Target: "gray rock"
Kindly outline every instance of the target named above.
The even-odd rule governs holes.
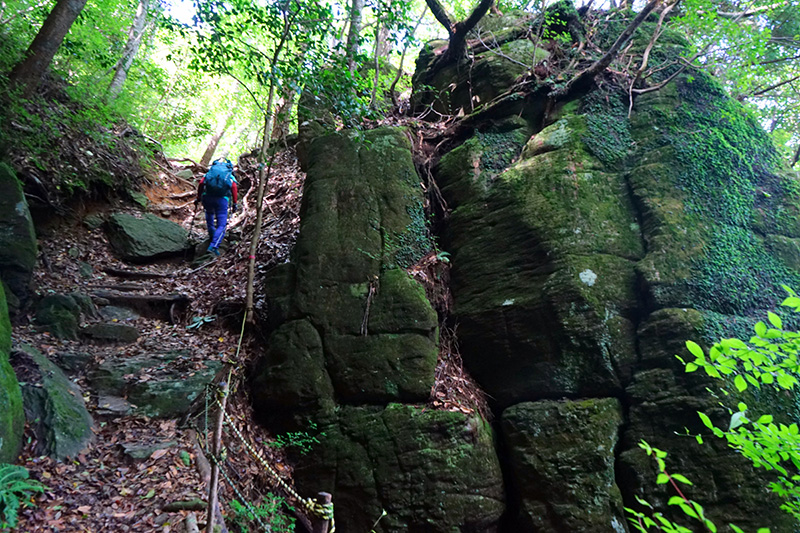
[[[130,325],[115,323],[98,323],[82,328],[81,333],[86,336],[96,341],[116,343],[133,343],[139,338],[140,334],[138,329]]]
[[[212,380],[223,364],[219,361],[206,361],[201,368],[194,368],[187,351],[178,351],[107,359],[90,372],[88,377],[93,390],[100,395],[124,397],[134,406],[134,413],[154,417],[171,418],[181,416],[198,396],[203,393],[204,387]]]
[[[26,200],[23,194],[22,187],[13,170],[4,163],[0,163],[0,277],[14,298],[8,297],[9,305],[13,303],[25,304],[31,295],[31,280],[37,257],[37,242],[32,220]],[[17,309],[14,305],[12,315]]]
[[[156,451],[173,447],[178,444],[174,441],[166,441],[160,442],[144,444],[133,442],[123,443],[122,445],[124,453],[126,456],[135,461],[142,461],[147,459]]]
[[[87,369],[93,360],[93,357],[90,353],[82,351],[70,351],[57,352],[58,366],[62,369],[71,373]]]
[[[22,382],[22,392],[25,415],[35,434],[38,442],[35,453],[44,454],[58,460],[75,455],[85,448],[93,437],[91,417],[87,410],[79,387],[68,379],[59,368],[33,347],[23,346],[13,352],[11,360],[17,374]]]
[[[130,308],[108,305],[99,309],[99,313],[102,318],[110,321],[115,320],[119,321],[134,320],[141,316]]]
[[[128,415],[133,411],[134,407],[124,399],[116,396],[102,394],[98,396],[97,405],[97,414],[107,415],[124,416]]]
[[[151,214],[145,214],[140,218],[124,213],[116,213],[111,215],[106,226],[106,233],[113,252],[122,260],[133,262],[144,262],[158,258],[181,254],[188,248],[188,232],[178,224],[160,218]]]

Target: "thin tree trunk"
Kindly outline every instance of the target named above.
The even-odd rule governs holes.
[[[233,112],[231,111],[222,119],[218,122],[216,130],[211,137],[206,149],[201,158],[200,165],[206,167],[210,164],[218,146],[219,142],[223,136],[229,125],[230,121],[233,116]]]
[[[256,255],[263,219],[263,201],[266,184],[269,175],[263,164],[266,157],[271,139],[274,116],[272,112],[275,98],[275,84],[273,80],[270,84],[267,104],[265,112],[265,120],[264,133],[259,158],[261,162],[258,175],[258,189],[256,203],[256,221],[250,246],[249,253],[248,272],[246,290],[245,313],[245,321],[252,323],[254,319],[254,284]],[[291,20],[287,17],[281,38],[274,52],[270,67],[274,68],[288,37],[291,26]],[[274,156],[270,161],[269,169],[270,171]]]
[[[147,21],[147,18],[150,0],[139,0],[139,2],[134,20],[128,33],[128,39],[122,53],[122,55],[116,66],[115,74],[108,88],[108,96],[112,99],[116,98],[119,94],[125,81],[134,58],[139,50]]]
[[[294,89],[290,89],[282,95],[282,102],[278,107],[275,114],[276,115],[273,128],[272,139],[285,139],[288,134],[291,121],[291,116],[296,96],[296,92]]]
[[[370,109],[374,109],[376,104],[377,94],[380,78],[380,34],[381,28],[380,21],[376,21],[375,41],[374,52],[374,70],[375,68],[373,86],[369,106]]]
[[[71,27],[83,9],[87,0],[58,0],[26,52],[24,60],[15,66],[9,77],[10,85],[19,87],[25,97],[31,96],[38,86],[42,78]]]
[[[356,63],[355,59],[357,54],[362,26],[362,14],[364,6],[364,0],[352,0],[350,15],[350,26],[345,49],[348,69],[351,73],[355,72]]]
[[[428,5],[426,4],[420,16],[410,34],[408,35],[408,39],[405,44],[401,56],[398,71],[389,89],[390,94],[394,105],[396,109],[399,106],[396,93],[395,91],[397,84],[401,78],[403,73],[403,65],[410,42],[421,24],[428,9]]]

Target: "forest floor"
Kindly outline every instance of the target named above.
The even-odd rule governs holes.
[[[251,237],[254,229],[256,160],[240,157],[238,176],[244,209],[232,217],[226,239],[228,247],[220,258],[190,261],[188,257],[141,265],[124,264],[113,256],[102,229],[88,229],[84,221],[88,214],[135,210],[125,206],[101,204],[82,206],[70,216],[39,227],[39,240],[42,260],[35,274],[36,289],[41,295],[116,289],[144,295],[182,294],[190,298],[190,307],[174,324],[162,318],[139,317],[125,320],[142,334],[135,343],[121,346],[57,339],[28,320],[13,329],[14,345],[30,344],[55,361],[63,353],[81,351],[89,354],[90,360],[70,378],[80,386],[95,425],[93,442],[77,456],[60,462],[38,455],[35,433],[26,427],[27,440],[21,463],[48,488],[21,512],[18,532],[75,532],[182,531],[187,511],[167,511],[169,503],[206,500],[208,463],[197,443],[214,413],[196,400],[192,428],[178,421],[110,413],[87,379],[87,371],[109,358],[132,357],[165,350],[184,350],[190,355],[172,370],[175,379],[187,378],[207,368],[209,362],[238,363],[237,368],[247,368],[259,355],[264,341],[248,333],[238,349]],[[286,524],[294,519],[308,528],[308,519],[288,505],[297,505],[228,429],[226,436],[228,476],[221,484],[220,498],[227,525],[237,532],[236,517],[253,527],[264,526],[230,507],[233,500],[262,504],[261,515],[277,531],[291,531]],[[304,178],[292,148],[280,152],[273,165],[264,202],[264,221],[256,253],[256,283],[270,268],[287,260],[300,226],[299,210]],[[191,230],[191,238],[199,243],[206,237],[202,209],[194,212],[192,191],[203,169],[178,166],[164,160],[144,191],[150,203],[150,210]],[[428,408],[489,413],[483,395],[461,366],[454,329],[442,323],[441,354]],[[254,422],[246,390],[242,387],[231,398],[228,411],[247,439],[269,463],[277,475],[291,484],[292,468],[274,437]],[[440,316],[447,317],[451,303],[447,285],[449,266],[434,251],[410,269],[408,273],[423,284]],[[159,274],[159,278],[142,280],[121,279],[111,273],[122,270]],[[438,136],[443,126],[428,126],[426,132],[416,131],[417,159],[429,157],[420,147],[423,135]],[[124,377],[141,383],[152,379],[159,369]],[[194,171],[194,181],[178,177],[177,173],[188,168]],[[265,308],[256,290],[255,310]],[[218,372],[215,382],[227,379]]]

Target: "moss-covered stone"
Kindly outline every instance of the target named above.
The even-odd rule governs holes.
[[[40,352],[31,346],[22,346],[12,354],[12,363],[18,375],[25,377],[22,392],[25,415],[36,436],[37,444],[36,453],[50,456],[58,460],[74,456],[86,447],[93,437],[92,427],[93,421],[86,408],[80,388],[66,377],[63,372]]]
[[[22,305],[26,303],[31,293],[31,279],[37,256],[37,243],[31,215],[19,181],[11,168],[4,163],[0,163],[0,277],[8,290],[14,295],[13,301]]]
[[[173,418],[182,416],[189,408],[194,400],[203,393],[206,385],[212,381],[223,364],[217,360],[206,360],[200,368],[190,367],[188,355],[180,351],[168,352],[129,356],[107,358],[89,372],[88,377],[93,390],[99,394],[125,398],[136,407],[134,413],[152,417]]]
[[[136,342],[140,335],[139,331],[136,327],[124,324],[114,323],[99,323],[85,327],[80,331],[83,335],[99,342],[120,343],[131,343]]]
[[[342,407],[334,420],[321,427],[324,436],[295,470],[295,479],[301,491],[312,492],[325,489],[333,493],[337,527],[347,531],[369,531],[384,509],[387,513],[374,530],[381,533],[391,531],[468,532],[496,532],[504,506],[504,495],[499,461],[494,450],[494,441],[490,425],[479,418],[461,413],[426,410],[415,406],[391,404],[386,407]]]
[[[78,336],[78,325],[80,320],[81,308],[78,302],[70,295],[56,294],[52,294],[45,297],[37,303],[35,317],[36,323],[58,338],[77,340]]]
[[[551,395],[574,394],[604,395],[618,393],[621,387],[616,366],[621,361],[629,377],[634,348],[628,317],[638,308],[634,262],[644,255],[639,226],[623,173],[592,156],[582,142],[587,122],[574,105],[562,108],[560,119],[528,139],[519,159],[494,156],[486,137],[476,136],[443,158],[436,174],[453,211],[443,246],[453,254],[452,283],[462,351],[466,365],[493,399],[504,405]],[[520,129],[504,134],[505,139],[519,139]]]
[[[259,406],[293,402],[326,410],[332,396],[331,381],[344,401],[425,401],[432,385],[435,366],[438,317],[426,299],[423,287],[403,271],[432,250],[418,177],[411,156],[411,144],[404,129],[383,128],[362,133],[348,132],[324,136],[310,143],[309,170],[304,192],[300,232],[290,266],[275,270],[264,286],[271,299],[271,328],[277,328],[253,386]]]
[[[0,284],[0,463],[9,463],[14,462],[21,447],[25,420],[20,389],[16,374],[9,363],[9,355],[11,347],[11,328],[4,290]]]
[[[616,398],[571,401],[543,401],[519,404],[504,410],[501,421],[502,435],[508,450],[510,465],[509,470],[519,498],[517,515],[514,519],[513,531],[583,531],[617,533],[624,530],[625,519],[620,492],[615,483],[613,450],[616,446],[618,430],[623,421],[621,405]]]
[[[184,228],[177,224],[148,213],[139,218],[125,213],[115,213],[108,217],[106,225],[106,235],[114,253],[122,260],[134,262],[143,262],[161,257],[183,253],[189,245],[188,240],[188,233]]]

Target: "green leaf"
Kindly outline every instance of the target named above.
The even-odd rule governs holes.
[[[768,318],[770,322],[775,328],[782,329],[782,322],[779,316],[776,314],[772,312],[768,312]]]
[[[672,474],[672,479],[678,482],[688,485],[693,485],[691,481],[689,480],[684,476],[680,474]]]
[[[685,503],[684,499],[682,497],[678,496],[673,496],[668,500],[668,505],[677,505]]]
[[[704,425],[710,429],[713,429],[714,427],[709,417],[705,414],[701,412],[698,412],[698,415],[701,419]]]
[[[765,337],[767,333],[767,328],[765,324],[760,321],[755,324],[754,329],[755,333],[759,336],[761,337]]]
[[[760,424],[769,424],[773,422],[773,416],[771,415],[763,415],[756,421]]]
[[[685,344],[690,353],[700,360],[705,362],[705,355],[701,347],[696,343],[692,341],[687,340]]]
[[[687,363],[685,366],[685,371],[686,373],[690,373],[695,371],[700,367],[694,363]]]
[[[734,380],[734,384],[739,392],[742,392],[747,389],[747,383],[745,380],[742,376],[743,375],[737,375]]]
[[[660,485],[665,484],[669,482],[669,478],[668,474],[660,473],[657,477],[656,483]]]

